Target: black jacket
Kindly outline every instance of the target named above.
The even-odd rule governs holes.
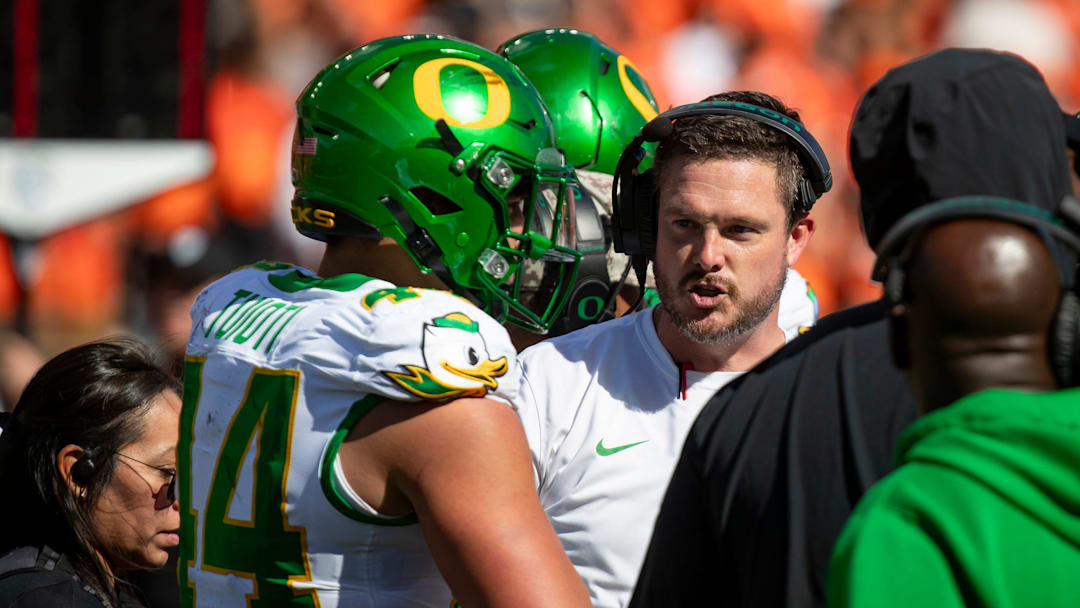
[[[889,357],[884,302],[876,302],[829,315],[807,333],[722,390],[705,407],[692,428],[664,500],[631,606],[823,606],[826,572],[833,544],[856,502],[869,487],[893,467],[893,446],[900,432],[915,418],[914,399]]]
[[[0,558],[0,608],[112,608],[114,607],[80,579],[66,558],[47,547],[23,547],[13,550]],[[119,608],[143,608],[143,604],[127,593],[119,592]]]

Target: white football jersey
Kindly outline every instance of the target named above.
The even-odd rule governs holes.
[[[575,568],[583,578],[595,606],[607,608],[627,606],[643,562],[658,511],[690,426],[715,392],[743,372],[697,372],[679,367],[659,340],[651,309],[586,328],[530,347],[518,356],[523,368],[518,408],[530,445],[541,502]],[[803,277],[790,270],[781,298],[778,324],[789,340],[816,321],[817,304]]]
[[[511,403],[515,399],[519,376],[507,331],[472,304],[447,292],[405,287],[357,274],[320,278],[306,270],[284,264],[262,263],[236,271],[211,285],[197,299],[192,310],[193,329],[187,347],[180,443],[178,448],[181,525],[180,588],[184,607],[303,606],[418,606],[446,608],[453,599],[428,550],[414,516],[386,517],[368,506],[344,481],[337,452],[347,433],[365,413],[384,400],[407,401],[489,395]],[[382,407],[411,407],[408,403],[389,403]]]

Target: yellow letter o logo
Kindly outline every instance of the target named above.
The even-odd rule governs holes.
[[[510,91],[505,81],[496,73],[488,67],[476,62],[460,58],[447,57],[430,60],[418,67],[414,73],[414,96],[420,110],[433,120],[443,119],[450,126],[469,128],[492,128],[501,125],[508,119],[510,112]],[[487,108],[485,113],[476,120],[465,122],[454,116],[444,107],[442,100],[440,77],[441,70],[448,65],[458,65],[471,68],[483,75],[487,88]]]
[[[621,84],[628,99],[647,122],[651,120],[657,116],[657,112],[650,103],[644,94],[631,82],[627,73],[627,65],[640,73],[634,65],[624,55],[619,55],[617,59],[617,69]]]

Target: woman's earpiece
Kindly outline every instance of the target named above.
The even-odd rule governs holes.
[[[71,477],[74,482],[82,486],[86,486],[95,474],[96,466],[92,456],[89,452],[85,452],[72,466],[70,472]]]

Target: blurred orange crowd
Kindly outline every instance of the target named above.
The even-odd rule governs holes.
[[[569,26],[593,32],[626,55],[647,78],[662,108],[695,101],[720,90],[755,89],[774,94],[798,111],[824,147],[832,165],[836,186],[814,207],[818,231],[798,268],[810,281],[819,297],[822,314],[879,296],[879,289],[868,280],[872,257],[860,232],[857,190],[847,163],[847,129],[859,95],[892,66],[944,46],[983,46],[1015,51],[1042,70],[1064,109],[1076,110],[1080,102],[1080,0],[587,0],[247,0],[238,31],[212,49],[209,64],[217,67],[206,77],[205,134],[216,154],[216,168],[208,179],[165,192],[125,212],[55,234],[40,244],[34,272],[24,272],[22,294],[10,259],[0,262],[0,316],[12,319],[22,296],[32,333],[47,354],[125,324],[129,305],[123,299],[127,249],[134,245],[154,255],[167,249],[171,238],[184,227],[197,226],[211,234],[227,223],[264,235],[275,255],[308,264],[317,253],[292,233],[286,209],[289,197],[288,154],[295,96],[315,72],[341,52],[375,38],[405,33],[435,32],[455,35],[491,48],[515,34],[540,27]],[[166,296],[177,300],[173,307],[182,312],[194,293],[180,290]],[[182,332],[163,323],[158,332]]]

